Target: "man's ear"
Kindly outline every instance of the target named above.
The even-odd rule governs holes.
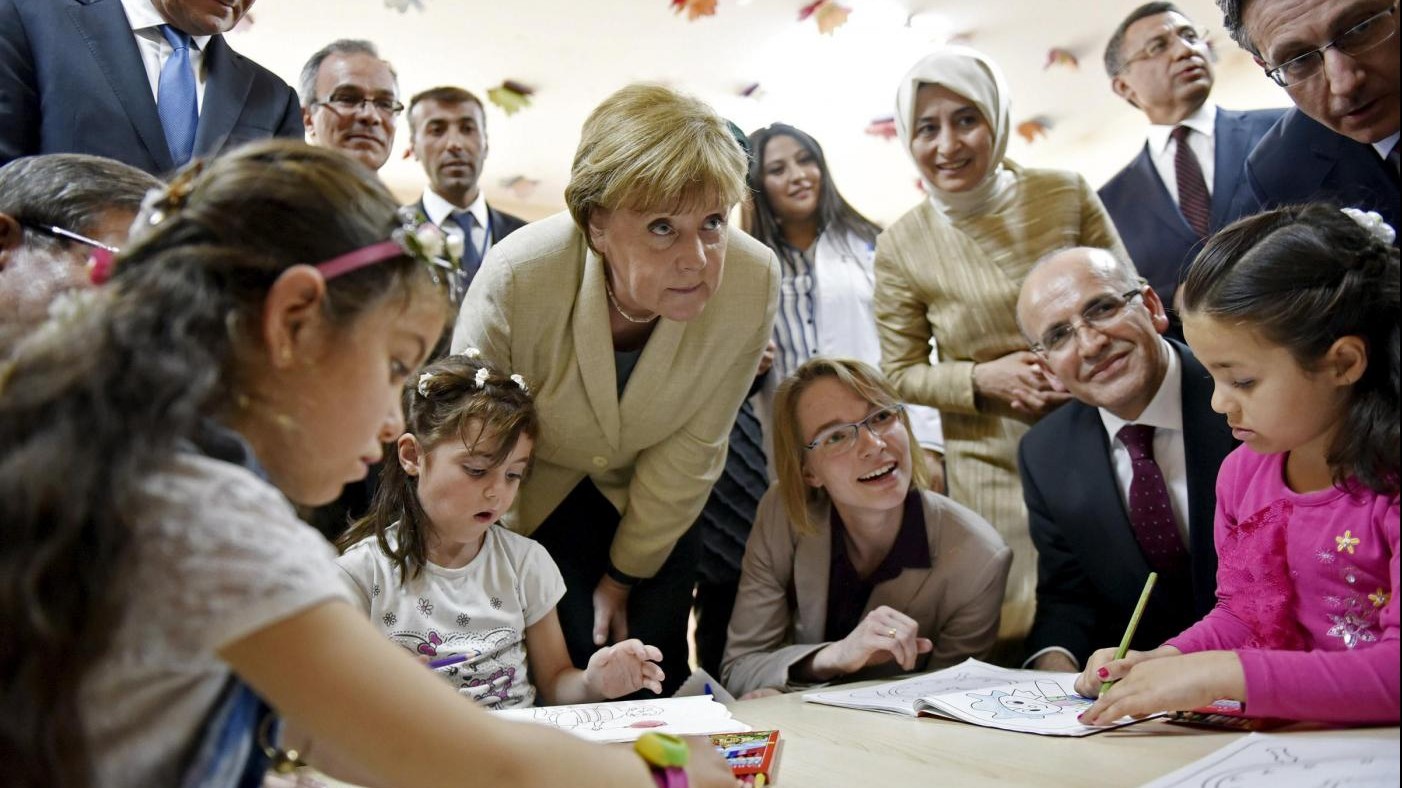
[[[283,271],[269,289],[264,301],[260,329],[260,333],[272,366],[279,369],[290,367],[299,358],[307,358],[313,351],[312,345],[319,340],[319,333],[325,322],[321,312],[326,293],[326,282],[320,271],[309,265],[295,265]]]
[[[17,220],[8,214],[0,212],[0,270],[4,267],[7,252],[16,249],[23,243],[23,229]]]
[[[422,469],[423,458],[422,453],[422,448],[414,435],[406,432],[398,438],[396,444],[398,460],[405,473],[409,476],[418,476]]]
[[[1338,385],[1353,385],[1363,376],[1368,364],[1367,343],[1358,335],[1347,335],[1340,338],[1333,343],[1324,356],[1324,367]]]
[[[1045,360],[1040,355],[1034,354],[1036,359],[1036,363],[1044,378],[1051,382],[1062,391],[1066,391],[1065,385],[1052,370]]]
[[[1150,312],[1152,325],[1159,334],[1164,334],[1170,324],[1170,320],[1167,314],[1166,307],[1159,295],[1151,286],[1145,286],[1143,293],[1144,306]]]
[[[1135,92],[1131,85],[1119,75],[1117,75],[1111,79],[1111,85],[1113,92],[1137,109],[1141,108],[1134,98]]]
[[[316,138],[312,116],[312,109],[309,107],[303,107],[301,113],[304,126],[304,135],[308,141]]]

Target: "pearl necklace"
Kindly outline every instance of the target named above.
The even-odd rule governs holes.
[[[647,324],[652,322],[657,319],[658,315],[654,313],[650,317],[644,318],[637,318],[627,313],[620,305],[606,277],[605,285],[607,297],[614,308],[626,321],[636,324]]]

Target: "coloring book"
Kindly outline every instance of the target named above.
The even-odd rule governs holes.
[[[1149,784],[1144,788],[1232,788],[1236,786],[1269,785],[1274,788],[1394,788],[1402,777],[1402,751],[1394,734],[1387,739],[1327,735],[1271,734],[1252,733],[1205,757]]]
[[[733,718],[728,708],[708,695],[692,697],[610,702],[513,709],[493,712],[502,718],[548,725],[596,742],[631,742],[650,731],[679,735],[698,735],[750,731],[751,727]]]
[[[1095,727],[1081,725],[1076,717],[1094,702],[1072,691],[1077,674],[1005,669],[970,658],[960,665],[894,682],[850,690],[831,691],[805,694],[804,700],[816,703],[915,716],[936,716],[1004,730],[1059,736],[1084,736],[1119,726]],[[1136,722],[1127,718],[1120,725]]]

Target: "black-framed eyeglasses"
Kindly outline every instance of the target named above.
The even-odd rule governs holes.
[[[404,109],[404,105],[392,97],[369,97],[357,92],[343,92],[337,91],[326,99],[312,102],[313,106],[324,106],[338,114],[352,114],[358,112],[362,106],[369,104],[375,111],[384,116],[394,117],[400,114]]]
[[[874,436],[881,438],[889,434],[902,423],[899,417],[904,408],[903,404],[897,403],[874,410],[861,421],[835,425],[822,431],[811,441],[804,446],[808,451],[817,450],[827,453],[843,453],[850,450],[856,445],[860,430],[863,426]]]
[[[1160,34],[1152,38],[1135,54],[1125,59],[1121,67],[1121,71],[1133,63],[1138,61],[1155,59],[1166,53],[1171,47],[1175,39],[1182,42],[1189,47],[1193,47],[1206,40],[1208,33],[1208,28],[1190,25],[1182,25],[1170,32]]]
[[[1317,76],[1323,69],[1325,51],[1331,48],[1351,57],[1359,55],[1392,38],[1397,32],[1397,5],[1393,4],[1353,26],[1328,43],[1318,48],[1292,58],[1266,71],[1266,75],[1282,87],[1291,87]]]
[[[1143,297],[1142,287],[1117,295],[1107,295],[1093,301],[1082,310],[1080,320],[1056,325],[1044,332],[1038,343],[1033,345],[1031,349],[1040,355],[1049,356],[1069,349],[1083,326],[1099,329],[1109,326],[1123,316],[1127,307],[1136,296]]]
[[[57,226],[41,223],[21,220],[20,224],[24,227],[44,235],[64,241],[77,243],[114,254],[120,252],[118,248],[105,243]]]

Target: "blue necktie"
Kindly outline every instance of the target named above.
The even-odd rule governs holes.
[[[474,241],[473,230],[477,225],[475,215],[468,211],[454,213],[453,220],[462,228],[464,235],[464,251],[461,268],[471,276],[475,274],[481,263],[481,247]]]
[[[174,50],[163,66],[159,76],[157,106],[159,118],[174,162],[177,167],[185,165],[192,157],[198,119],[198,110],[195,77],[189,55],[191,40],[187,34],[169,25],[160,25],[159,30]]]

